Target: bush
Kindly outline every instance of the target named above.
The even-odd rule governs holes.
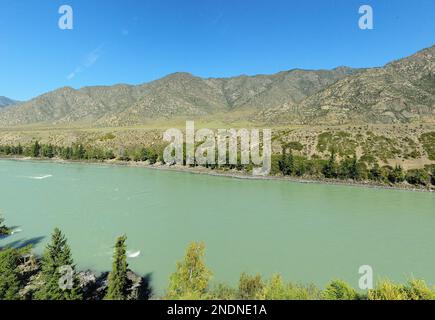
[[[214,287],[209,291],[208,297],[209,299],[218,300],[235,300],[237,297],[237,290],[225,284],[220,283]]]
[[[316,287],[311,285],[307,286],[298,285],[289,283],[287,284],[283,282],[280,275],[274,275],[266,284],[261,295],[258,297],[265,300],[312,300],[319,299],[319,292]]]
[[[397,164],[393,169],[389,171],[387,176],[388,180],[392,183],[399,183],[404,181],[405,177],[405,175],[401,166],[397,166]]]
[[[321,295],[324,300],[356,300],[359,298],[358,294],[355,289],[354,289],[349,285],[345,282],[341,280],[332,280],[326,287],[324,291],[323,291]]]
[[[435,300],[435,291],[433,291],[429,288],[427,287],[426,283],[422,280],[417,280],[413,279],[415,280],[410,280],[407,284],[403,289],[405,295],[408,300]]]
[[[378,164],[376,162],[370,170],[369,170],[368,174],[368,178],[371,180],[376,181],[380,181],[383,179],[382,175],[382,171]]]
[[[423,169],[412,169],[407,171],[406,178],[407,182],[414,185],[425,185],[429,184],[430,179],[429,175],[427,171]]]
[[[383,280],[377,284],[376,288],[369,290],[368,295],[368,300],[406,300],[407,296],[404,292],[404,289],[402,285],[395,284],[387,280]]]
[[[260,275],[252,276],[249,275],[245,273],[242,273],[242,274],[239,281],[238,298],[244,300],[249,300],[258,299],[260,296],[264,287],[264,285]]]

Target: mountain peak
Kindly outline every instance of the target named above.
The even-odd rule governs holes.
[[[4,96],[0,96],[0,108],[3,108],[14,105],[20,102],[15,100],[14,100]]]
[[[432,121],[435,103],[435,45],[407,57],[390,63],[383,67],[359,69],[355,69],[345,66],[339,66],[331,70],[312,70],[294,69],[270,75],[239,76],[224,78],[201,78],[186,72],[176,72],[154,81],[136,86],[123,85],[86,87],[77,90],[70,87],[63,87],[11,108],[4,108],[0,112],[0,124],[5,126],[43,123],[48,124],[71,123],[78,122],[106,126],[118,126],[136,124],[163,118],[186,117],[198,118],[223,114],[230,120],[240,119],[265,123],[293,123],[297,124],[312,123],[324,124],[375,123],[404,123],[420,121]]]

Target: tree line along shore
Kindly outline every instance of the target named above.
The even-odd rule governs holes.
[[[343,280],[332,280],[322,289],[312,284],[304,284],[285,282],[279,274],[272,275],[270,279],[265,279],[260,275],[250,275],[242,272],[237,286],[231,286],[224,283],[212,284],[213,273],[205,264],[205,244],[200,242],[191,242],[187,248],[184,257],[176,264],[174,272],[170,275],[165,293],[160,296],[154,294],[148,277],[138,275],[128,268],[127,256],[126,235],[121,236],[116,239],[114,247],[112,270],[98,275],[91,271],[78,271],[65,235],[57,227],[51,236],[51,240],[46,246],[44,252],[40,257],[33,254],[31,245],[20,247],[0,247],[0,300],[132,300],[155,299],[182,300],[379,300],[435,300],[435,288],[430,288],[423,280],[411,279],[405,284],[395,283],[385,279],[377,282],[374,288],[363,292],[357,290]],[[0,231],[3,237],[7,237],[10,233],[2,218],[0,222]]]
[[[316,155],[309,157],[301,155],[295,153],[301,146],[294,142],[283,146],[281,154],[273,154],[271,161],[271,171],[268,177],[292,177],[310,180],[341,181],[350,181],[356,183],[370,183],[378,185],[402,187],[413,187],[432,190],[435,185],[435,164],[426,165],[422,168],[405,170],[399,165],[392,166],[379,164],[374,157],[363,156],[358,158],[355,153],[344,157],[338,157],[332,148],[329,158],[322,158]],[[142,163],[151,165],[164,164],[163,155],[164,145],[120,150],[115,154],[113,150],[97,148],[80,144],[73,144],[67,147],[40,143],[36,141],[30,145],[24,146],[19,144],[15,146],[7,145],[0,145],[0,156],[7,157],[29,157],[37,159],[56,159],[82,161],[114,161]],[[240,164],[240,153],[238,157],[239,161],[237,165],[225,165],[207,164],[203,167],[219,173],[237,172],[244,173],[252,173],[253,164],[244,165]],[[187,168],[200,166],[196,164],[187,166]]]

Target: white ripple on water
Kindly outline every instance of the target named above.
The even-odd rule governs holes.
[[[18,229],[14,229],[11,231],[11,235],[15,235],[14,234],[22,232],[22,229],[16,228]]]
[[[49,178],[50,178],[54,175],[48,174],[47,175],[37,176],[24,176],[23,178],[31,179],[36,180],[41,180]]]
[[[136,258],[140,256],[141,252],[140,250],[136,251],[127,251],[126,253],[128,258]]]

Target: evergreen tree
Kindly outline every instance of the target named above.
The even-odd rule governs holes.
[[[358,155],[354,154],[352,160],[351,159],[350,172],[350,178],[354,180],[359,180],[360,178],[360,174],[357,161],[357,156]]]
[[[42,259],[40,276],[43,284],[35,293],[35,298],[39,300],[74,300],[81,299],[81,295],[79,291],[76,275],[70,248],[65,237],[60,230],[56,228],[52,235],[51,243],[48,244],[44,252]],[[70,276],[71,288],[66,287],[66,288],[61,285],[65,276]],[[61,269],[66,267],[70,269],[72,274],[65,274]]]
[[[289,154],[288,155],[285,148],[283,148],[283,150],[280,161],[279,162],[280,171],[281,171],[283,175],[292,175],[294,171],[294,160],[293,155],[291,149]]]
[[[206,266],[204,262],[205,246],[203,243],[198,243],[192,242],[187,249],[183,261],[177,263],[176,271],[170,277],[170,281],[168,291],[168,298],[173,299],[200,299],[206,292],[212,273]]]
[[[11,232],[9,228],[4,225],[4,221],[5,221],[3,217],[0,214],[0,235],[7,235],[11,233],[9,232]]]
[[[372,180],[378,181],[382,180],[382,172],[380,167],[378,163],[375,163],[371,169],[370,168],[369,175],[369,179]]]
[[[128,287],[127,268],[128,267],[126,253],[126,236],[121,236],[116,241],[113,259],[112,271],[109,275],[108,284],[108,289],[107,293],[105,297],[106,300],[126,300],[128,292],[127,291]]]
[[[32,145],[31,152],[31,156],[34,157],[39,157],[40,153],[40,151],[41,147],[38,141],[34,141],[36,142]]]
[[[20,287],[20,280],[18,268],[20,255],[18,251],[12,248],[8,248],[0,251],[0,300],[16,300],[20,298],[18,294]]]
[[[322,172],[326,178],[336,178],[337,176],[337,165],[335,159],[335,152],[333,151],[332,150],[330,158],[324,167],[322,171]]]

